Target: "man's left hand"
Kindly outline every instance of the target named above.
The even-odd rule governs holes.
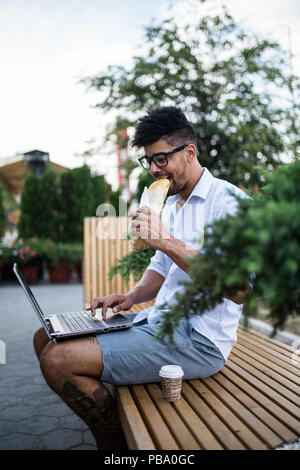
[[[136,214],[132,217],[131,232],[135,235],[137,235],[145,241],[149,246],[155,250],[162,250],[163,246],[165,240],[171,239],[171,235],[164,227],[159,216],[147,206],[142,206],[137,210]]]

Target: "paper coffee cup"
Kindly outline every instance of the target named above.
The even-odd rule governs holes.
[[[180,366],[172,365],[166,365],[162,366],[159,372],[159,376],[161,377],[161,384],[163,397],[169,402],[173,402],[179,399],[181,395],[182,381],[182,376],[185,374]]]

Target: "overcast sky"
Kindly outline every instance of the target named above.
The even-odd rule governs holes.
[[[84,86],[78,84],[78,78],[105,70],[108,64],[128,65],[142,40],[143,26],[148,25],[151,18],[161,19],[166,17],[171,2],[182,12],[182,0],[81,0],[0,0],[0,58],[1,64],[0,85],[0,159],[37,148],[49,152],[53,161],[70,167],[77,166],[81,161],[73,156],[89,148],[88,141],[102,136],[110,117],[90,107],[97,101],[96,93],[86,93]],[[278,41],[286,49],[291,46],[294,55],[293,62],[294,72],[300,75],[300,0],[209,0],[206,4],[224,3],[236,19],[246,28]],[[116,171],[111,171],[112,161],[116,161],[115,155],[113,160],[101,163],[99,169],[106,173],[110,182],[116,187]]]

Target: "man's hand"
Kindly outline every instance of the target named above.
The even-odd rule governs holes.
[[[102,307],[102,316],[105,321],[106,317],[106,312],[108,307],[113,308],[113,313],[117,313],[122,310],[129,310],[135,302],[132,295],[128,294],[113,294],[106,296],[102,297],[98,297],[93,300],[90,307],[86,310],[91,310],[92,316],[96,316],[96,310],[98,307]]]
[[[152,248],[156,250],[157,249],[162,251],[164,240],[169,240],[171,236],[164,227],[159,216],[147,206],[143,206],[137,210],[136,214],[132,217],[131,232],[133,233],[133,237],[139,236],[141,238]]]

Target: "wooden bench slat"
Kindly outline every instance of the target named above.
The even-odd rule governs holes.
[[[247,331],[250,335],[256,338],[264,339],[264,340],[272,345],[278,345],[281,349],[287,351],[285,352],[293,353],[294,351],[293,347],[276,339],[269,336],[257,330],[256,330],[249,328]],[[240,324],[237,331],[241,330],[242,332],[246,332],[245,328]]]
[[[200,417],[206,425],[226,449],[235,450],[245,450],[246,446],[241,442],[231,430],[212,410],[206,403],[203,398],[199,396],[189,384],[188,382],[184,381],[182,388],[182,395],[192,408]]]
[[[180,449],[186,450],[190,450],[201,449],[200,445],[194,438],[192,434],[186,425],[182,420],[175,410],[171,403],[168,402],[163,398],[161,390],[156,383],[146,384],[146,388],[151,398],[155,404],[173,436],[179,445]]]
[[[292,353],[293,355],[293,350],[291,351],[287,350],[279,345],[276,344],[271,341],[267,340],[270,339],[264,336],[258,336],[254,335],[251,331],[246,332],[243,328],[238,328],[237,334],[243,334],[255,341],[256,344],[261,344],[268,347],[270,351],[273,350],[289,358],[290,361],[291,357]]]
[[[203,379],[203,381],[210,390],[213,390],[217,397],[248,427],[257,436],[259,440],[266,444],[267,447],[271,449],[282,443],[282,439],[278,436],[261,420],[256,416],[252,409],[245,406],[245,402],[243,400],[244,396],[240,395],[236,396],[231,387],[226,387],[226,379],[219,374],[214,375],[216,376]],[[262,449],[265,449],[263,445]]]
[[[155,300],[153,300],[139,304],[134,304],[131,309],[123,313],[138,313],[142,310],[150,307],[154,304]]]
[[[127,386],[116,387],[115,391],[120,420],[126,439],[129,449],[148,450],[155,450],[156,448],[144,423],[129,391]]]
[[[223,370],[219,373],[212,377],[224,386],[233,396],[247,407],[254,414],[273,431],[275,435],[278,435],[282,442],[293,439],[295,434],[290,431],[284,424],[271,414],[262,406],[256,401],[236,385],[234,375],[231,371],[227,371],[230,373],[226,373],[226,369]],[[233,380],[229,380],[229,376],[233,376]]]
[[[205,450],[223,450],[224,448],[209,429],[200,418],[189,405],[185,399],[182,396],[178,401],[174,402],[174,407],[177,412],[188,427],[201,446]]]
[[[299,378],[295,376],[284,368],[282,366],[278,365],[274,362],[269,360],[263,356],[254,351],[255,350],[250,349],[239,342],[234,345],[233,350],[237,349],[243,352],[253,359],[253,360],[263,364],[276,372],[286,378],[293,383],[298,387],[299,385]]]
[[[238,338],[240,344],[246,344],[250,348],[254,347],[256,352],[258,352],[267,358],[279,364],[284,367],[292,373],[300,377],[300,368],[291,364],[291,357],[288,357],[274,350],[271,350],[269,347],[255,341],[250,338],[249,336],[239,333]]]
[[[129,387],[130,388],[136,404],[148,429],[157,449],[178,450],[179,447],[173,436],[166,425],[143,385],[134,385]]]
[[[248,363],[247,358],[243,357],[239,351],[238,351],[230,355],[230,360],[239,365],[250,373],[254,376],[278,392],[290,401],[297,406],[300,406],[300,396],[290,390],[290,387],[294,386],[296,391],[300,392],[300,389],[297,390],[297,386],[273,371],[273,374],[268,374],[268,369],[261,367],[262,371],[257,367],[252,366],[253,361]]]
[[[300,423],[298,419],[293,417],[293,416],[289,411],[291,410],[286,411],[286,407],[283,404],[283,397],[282,397],[267,386],[263,384],[250,374],[246,372],[246,371],[229,360],[221,372],[227,375],[229,370],[235,373],[231,375],[231,379],[241,388],[256,401],[266,408],[271,413],[280,420],[295,433],[300,433]],[[300,412],[297,408],[297,414]],[[289,401],[287,405],[290,405]]]
[[[254,361],[252,357],[238,349],[239,348],[234,348],[231,353],[230,358],[231,359],[235,357],[239,358],[245,362],[251,365],[256,369],[262,372],[266,376],[266,380],[269,377],[273,379],[277,382],[283,385],[286,389],[286,391],[292,391],[295,396],[300,397],[300,386],[292,382],[281,374],[272,369],[265,364],[257,361]]]
[[[231,430],[232,432],[237,434],[239,438],[247,448],[254,450],[266,450],[268,449],[267,445],[260,440],[244,423],[237,414],[231,410],[227,403],[222,402],[217,396],[214,389],[209,389],[206,385],[203,380],[190,380],[189,382],[193,389],[205,400],[208,405]]]

